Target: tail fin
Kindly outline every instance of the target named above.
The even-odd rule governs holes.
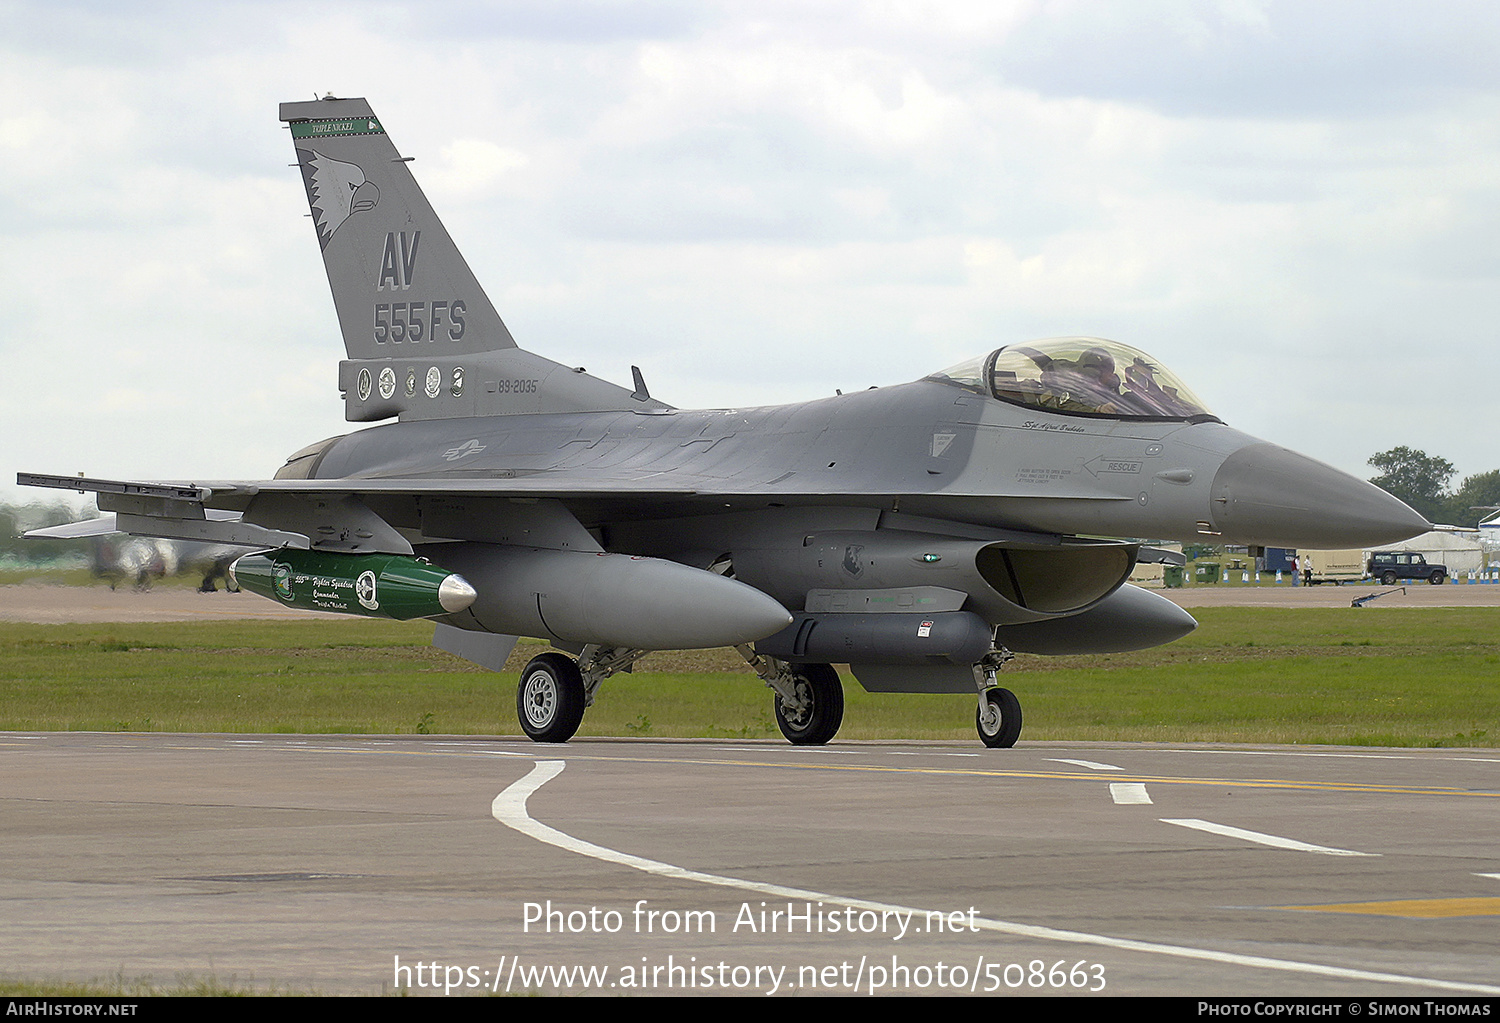
[[[281,104],[279,118],[289,124],[348,355],[339,368],[339,388],[344,394],[346,419],[362,423],[384,419],[425,420],[494,415],[578,411],[667,409],[639,384],[634,392],[518,348],[365,99],[329,99]]]
[[[516,347],[515,342],[371,109],[363,98],[282,103],[279,118],[289,124],[348,355],[351,360],[464,356]]]

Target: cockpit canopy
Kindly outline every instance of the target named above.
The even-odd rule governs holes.
[[[969,389],[1011,403],[1057,413],[1136,419],[1185,419],[1212,416],[1200,400],[1171,372],[1137,348],[1100,338],[1076,337],[1047,339],[1011,345],[932,375],[930,379]]]

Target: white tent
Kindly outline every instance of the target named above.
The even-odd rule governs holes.
[[[1477,524],[1480,543],[1491,550],[1500,549],[1500,511]]]
[[[1446,566],[1451,578],[1484,568],[1484,551],[1480,541],[1483,525],[1480,530],[1451,527],[1432,531],[1402,542],[1373,549],[1381,551],[1405,551],[1421,553],[1428,563],[1440,563]],[[1492,534],[1499,541],[1500,534]]]

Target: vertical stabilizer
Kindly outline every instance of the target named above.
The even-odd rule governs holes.
[[[330,99],[280,104],[280,120],[288,122],[349,358],[353,360],[464,356],[516,347],[512,337],[364,98]]]

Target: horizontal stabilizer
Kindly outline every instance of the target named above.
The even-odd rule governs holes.
[[[94,537],[125,531],[119,524],[115,513],[105,513],[93,519],[27,531],[24,536],[28,538],[47,538],[62,539]],[[216,509],[205,509],[206,523],[239,522],[241,517],[238,512]]]
[[[118,532],[115,514],[105,514],[93,519],[30,530],[22,535],[27,538],[71,539],[99,536]]]

